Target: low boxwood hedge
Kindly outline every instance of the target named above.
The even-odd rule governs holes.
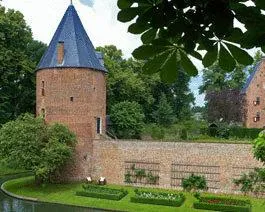
[[[251,206],[250,201],[246,200],[230,199],[232,198],[220,197],[209,196],[207,197],[200,197],[198,201],[193,204],[193,207],[197,209],[201,209],[218,211],[222,211],[241,212],[251,212]]]
[[[129,192],[123,189],[112,189],[100,186],[92,185],[84,185],[83,188],[85,190],[81,191],[77,191],[76,194],[77,196],[81,196],[97,198],[103,199],[118,200],[123,199],[121,198],[125,197],[128,193]]]
[[[185,196],[181,193],[179,194],[161,193],[152,192],[144,191],[140,191],[136,190],[135,192],[135,196],[133,197],[131,197],[131,202],[137,203],[152,204],[159,205],[172,206],[179,207],[183,204],[185,200]]]

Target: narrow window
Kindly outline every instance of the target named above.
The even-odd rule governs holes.
[[[42,81],[42,92],[41,90],[42,96],[45,96],[45,83],[46,82]]]
[[[96,120],[96,128],[97,134],[101,134],[102,132],[102,128],[101,124],[102,126],[101,120],[102,119],[98,117]]]
[[[257,112],[255,117],[254,118],[254,122],[256,122],[260,121],[260,112]]]
[[[70,97],[70,101],[73,102],[74,101],[74,97]]]
[[[256,100],[256,104],[259,105],[260,103],[260,97],[257,97]]]

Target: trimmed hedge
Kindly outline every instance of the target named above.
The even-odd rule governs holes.
[[[76,194],[78,196],[82,196],[96,198],[114,200],[119,200],[126,196],[128,193],[129,192],[123,189],[112,189],[99,186],[93,185],[85,185],[83,186],[84,190],[82,191],[77,191]]]
[[[222,211],[241,212],[251,212],[251,206],[250,201],[246,200],[240,200],[223,197],[219,197],[210,196],[206,197],[201,197],[197,203],[196,201],[193,205],[194,208],[199,209],[211,210],[218,211]]]
[[[258,137],[258,134],[264,129],[252,128],[235,127],[230,127],[229,130],[229,136],[232,137],[241,138],[245,138],[254,139]]]
[[[170,199],[166,199],[147,197],[143,197],[139,195],[142,193],[144,193],[144,191],[136,191],[136,195],[133,197],[131,197],[131,202],[137,203],[150,204],[161,205],[168,206],[172,206],[179,207],[183,204],[185,200],[185,196],[182,193],[178,194],[161,193],[147,192],[145,192],[150,194],[157,195],[171,195],[177,197],[177,199],[175,200]]]

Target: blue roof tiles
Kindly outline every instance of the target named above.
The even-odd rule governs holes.
[[[37,70],[49,68],[66,67],[88,68],[95,69],[100,71],[107,72],[101,60],[103,55],[96,53],[94,47],[87,34],[77,13],[73,5],[70,5],[66,11],[52,39],[50,43],[48,48],[42,58],[37,68]],[[59,42],[64,42],[64,59],[62,64],[58,64],[57,59],[57,46]]]
[[[260,67],[261,63],[261,61],[259,62],[255,65],[254,69],[248,78],[246,82],[241,90],[242,91],[239,93],[244,94],[246,93],[248,88],[252,81],[255,75],[258,71]],[[250,67],[245,67],[248,68]]]

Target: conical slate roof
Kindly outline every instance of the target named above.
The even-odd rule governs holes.
[[[87,34],[77,13],[73,5],[70,5],[66,11],[50,43],[48,48],[42,58],[37,68],[37,70],[49,68],[66,67],[90,68],[106,72],[106,70],[102,64],[99,60],[99,54],[96,54],[94,47]],[[59,42],[64,42],[64,59],[62,64],[57,64],[57,46]]]

